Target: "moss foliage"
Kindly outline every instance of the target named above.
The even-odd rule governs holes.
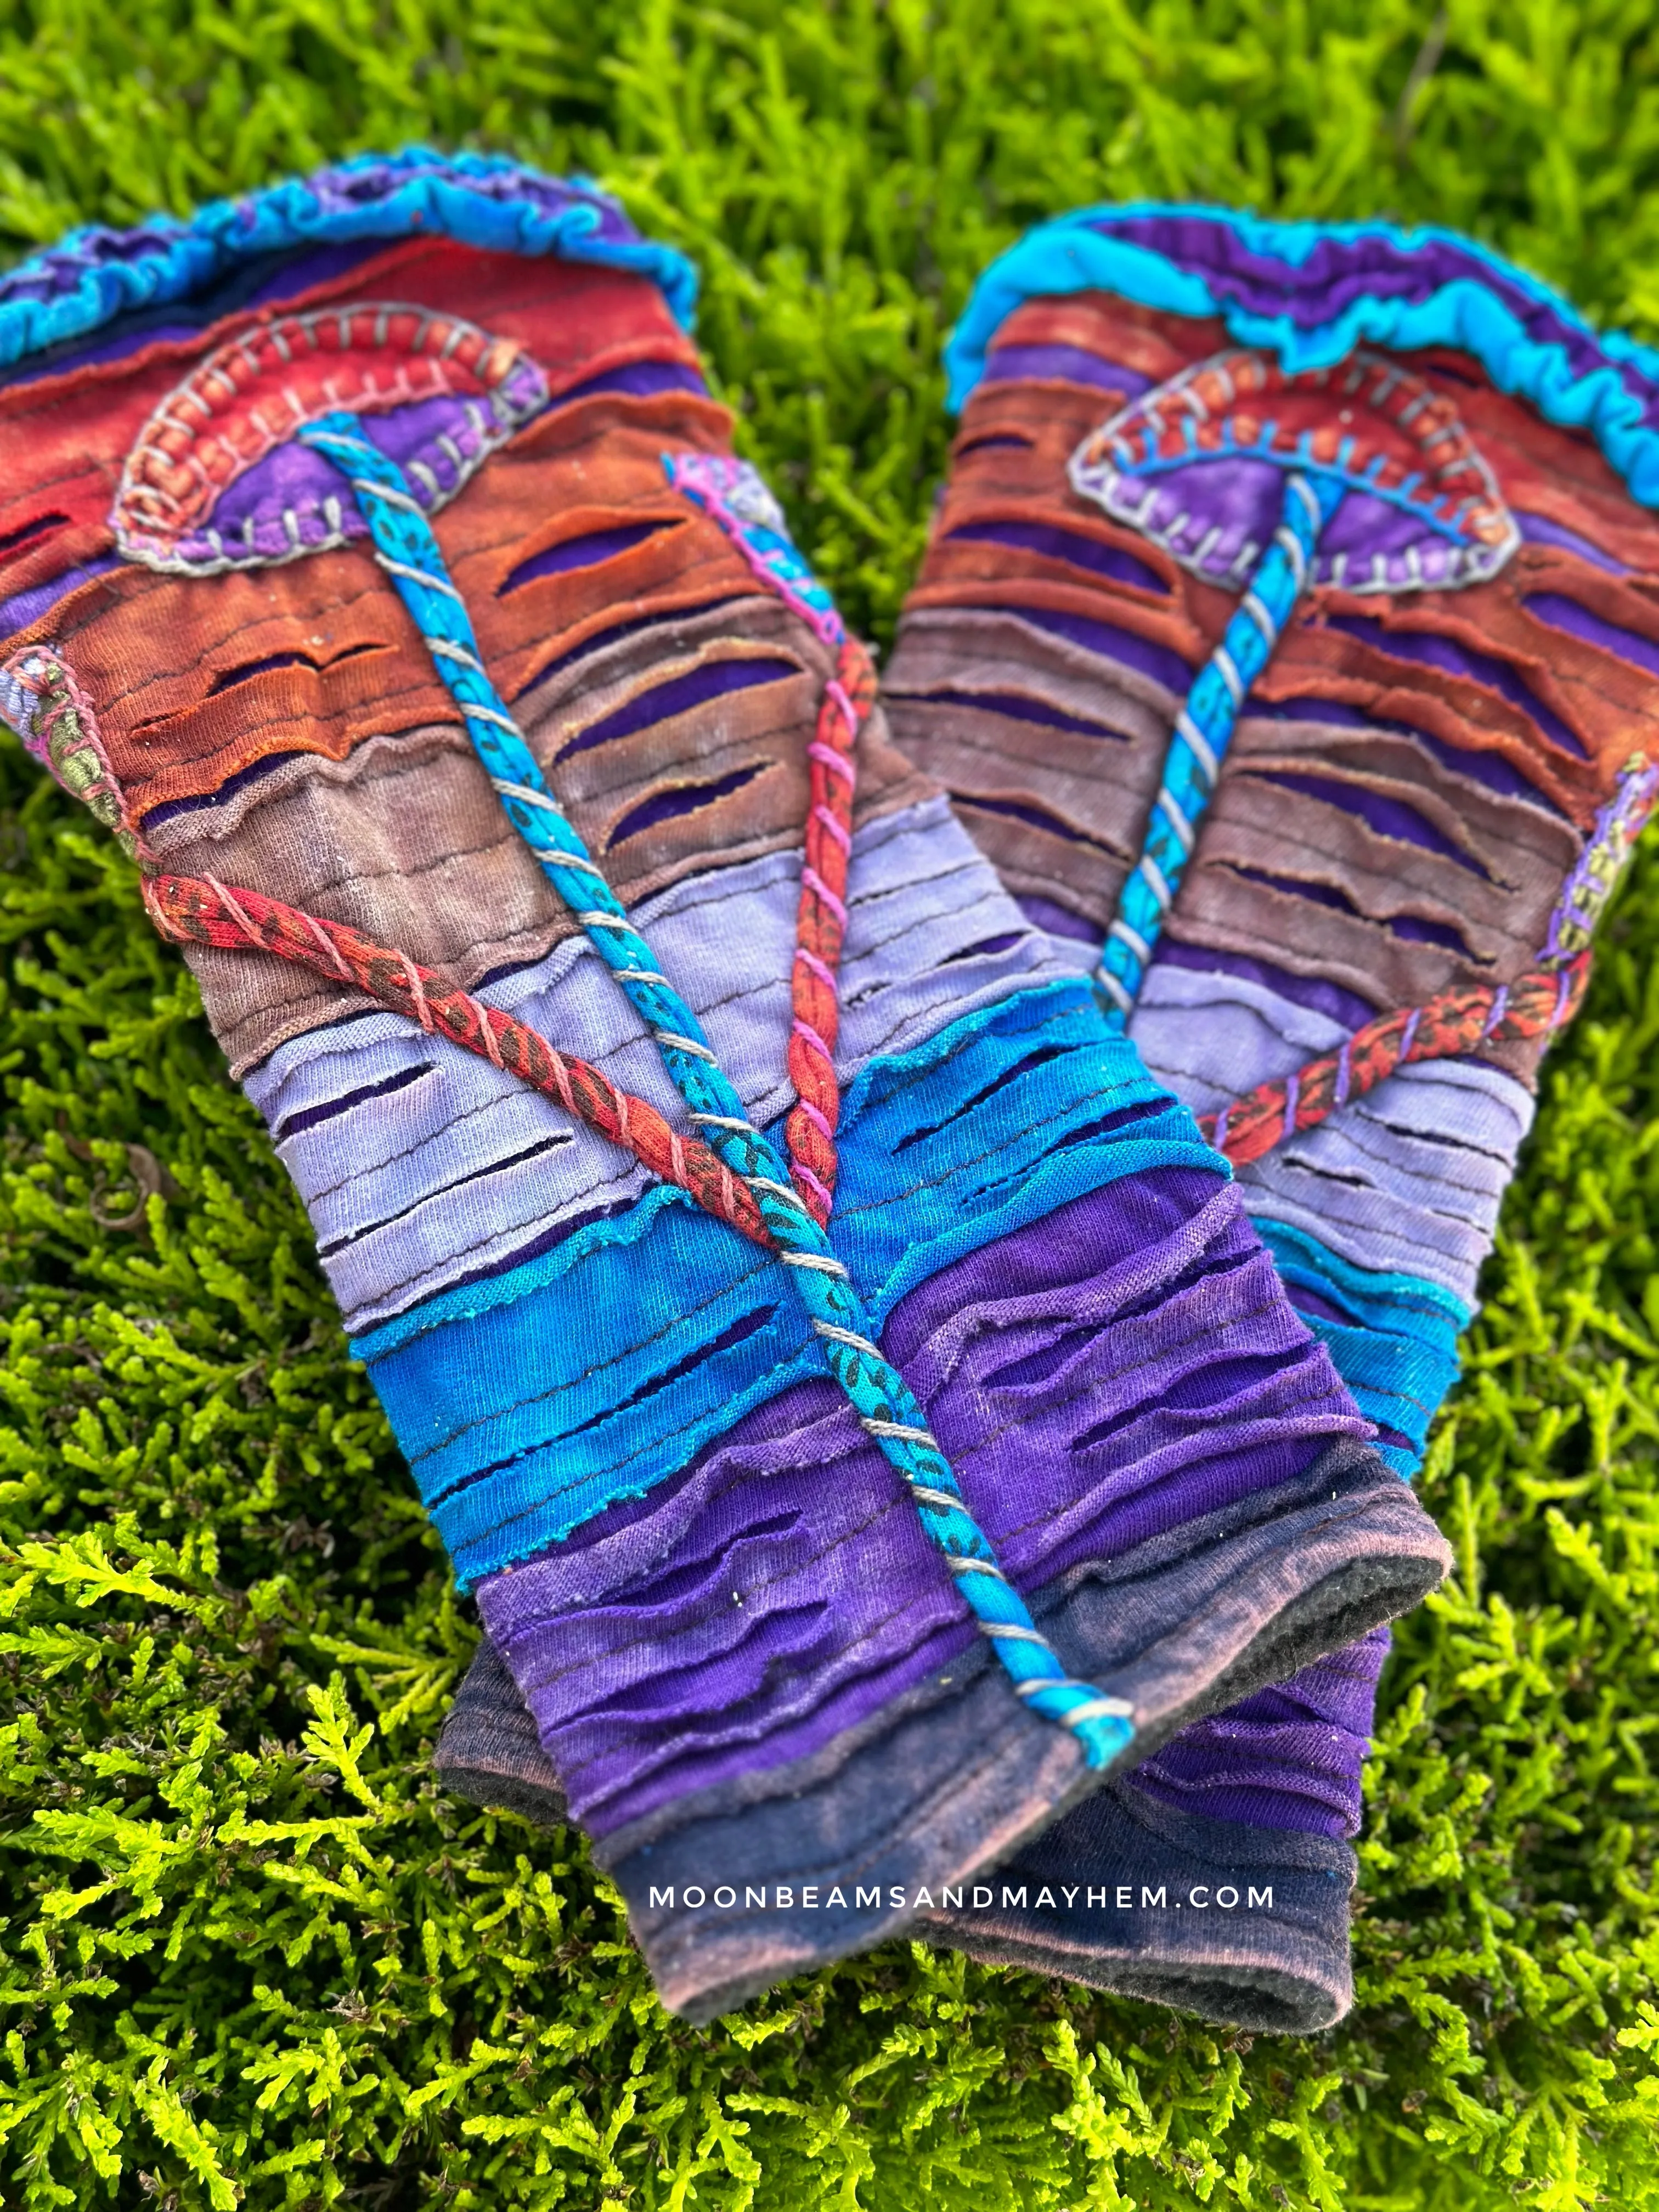
[[[225,1079],[185,970],[151,936],[120,858],[8,743],[0,757],[0,2201],[20,2207],[764,2208],[1355,2207],[1375,2212],[1659,2203],[1659,1929],[1653,1867],[1659,1752],[1659,854],[1615,910],[1585,1018],[1554,1058],[1461,1388],[1437,1431],[1425,1492],[1457,1547],[1458,1577],[1406,1628],[1386,1681],[1382,1750],[1371,1766],[1357,2013],[1318,2041],[1219,2037],[1169,2014],[896,1944],[699,2033],[665,2019],[581,1844],[447,1802],[428,1776],[432,1735],[473,1640],[313,1261],[305,1221],[253,1115]],[[471,143],[600,174],[706,271],[703,337],[751,453],[784,494],[803,541],[860,623],[888,636],[945,454],[938,346],[976,269],[1030,220],[1094,198],[1196,197],[1324,218],[1380,212],[1464,225],[1559,283],[1600,317],[1659,335],[1659,37],[1645,0],[889,0],[888,6],[550,0],[0,0],[0,227],[16,252],[82,219],[129,221],[366,146]]]

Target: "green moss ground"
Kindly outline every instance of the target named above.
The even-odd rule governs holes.
[[[1218,2038],[1164,2014],[896,1945],[700,2033],[665,2021],[580,1846],[445,1801],[426,1776],[431,1736],[472,1639],[311,1259],[305,1222],[252,1113],[227,1084],[182,966],[151,938],[124,866],[9,744],[0,753],[0,2201],[9,2206],[871,2207],[1224,2206],[1441,2212],[1659,2203],[1659,1932],[1652,1867],[1659,1789],[1659,853],[1615,912],[1585,1019],[1554,1059],[1461,1389],[1438,1432],[1426,1494],[1456,1544],[1459,1577],[1403,1633],[1373,1769],[1356,2014],[1317,2042]],[[0,232],[15,252],[86,217],[127,221],[354,149],[423,137],[591,169],[705,269],[704,337],[746,438],[851,614],[888,636],[945,451],[937,349],[978,265],[1032,219],[1096,197],[1198,196],[1319,217],[1383,212],[1467,226],[1560,284],[1597,315],[1659,336],[1659,38],[1650,0],[891,0],[889,6],[577,4],[577,0],[0,0]],[[132,1230],[131,1144],[169,1178]]]

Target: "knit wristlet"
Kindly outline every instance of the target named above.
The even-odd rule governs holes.
[[[1089,210],[1035,231],[982,278],[949,350],[962,430],[923,574],[908,601],[883,693],[902,747],[944,782],[1005,882],[1237,1168],[1239,1190],[1297,1307],[1328,1346],[1398,1473],[1414,1474],[1455,1359],[1547,1042],[1583,1003],[1591,930],[1659,788],[1659,634],[1647,582],[1659,564],[1659,360],[1595,334],[1547,288],[1453,236],[1373,225],[1289,230],[1213,210]],[[1030,1867],[1142,1863],[1179,1841],[1196,1865],[1280,1863],[1301,1903],[1281,1946],[1271,1923],[1006,1914],[951,1922],[953,1940],[1261,2025],[1321,2025],[1347,2001],[1346,1895],[1376,1650],[1329,1661],[1184,1735],[1047,1839]]]

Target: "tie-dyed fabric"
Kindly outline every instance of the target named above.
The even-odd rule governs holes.
[[[215,1030],[299,1186],[348,1330],[568,1806],[620,1886],[664,2000],[696,2018],[907,1923],[915,1890],[968,1880],[1199,1713],[1394,1615],[1445,1571],[1445,1546],[1379,1458],[1326,1350],[1286,1300],[1221,1159],[1100,1012],[1066,950],[1020,912],[927,775],[894,750],[847,636],[709,398],[687,336],[692,274],[590,188],[420,150],[345,167],[138,234],[83,232],[0,279],[0,580],[5,719],[135,854],[156,923],[184,945]]]
[[[1539,283],[1455,237],[1375,226],[1276,225],[1197,209],[1086,210],[1032,234],[986,272],[948,350],[961,430],[922,573],[908,601],[883,692],[899,749],[939,782],[1055,957],[1070,962],[1237,1164],[1237,1188],[1297,1308],[1325,1344],[1402,1476],[1419,1468],[1533,1105],[1540,1053],[1581,998],[1592,927],[1658,786],[1659,357],[1586,325]],[[957,1919],[951,1933],[969,1946],[1260,2026],[1321,2026],[1348,2002],[1346,1902],[1381,1634],[1184,1731],[1018,1863],[1036,1879],[1188,1855],[1203,1869],[1274,1867],[1294,1915],[1138,1915],[1132,1934],[1077,1913]]]

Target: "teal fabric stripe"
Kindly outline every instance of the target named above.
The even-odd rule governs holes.
[[[1311,1290],[1352,1316],[1352,1327],[1304,1312],[1305,1322],[1329,1351],[1340,1376],[1366,1417],[1407,1439],[1410,1449],[1383,1441],[1377,1447],[1394,1470],[1409,1480],[1419,1471],[1431,1425],[1459,1371],[1459,1338],[1474,1316],[1462,1302],[1437,1285],[1411,1276],[1370,1273],[1345,1261],[1309,1234],[1269,1218],[1253,1215],[1253,1224],[1294,1297],[1297,1285]]]
[[[950,408],[958,412],[980,381],[994,335],[1009,313],[1029,299],[1101,289],[1151,307],[1194,317],[1219,316],[1234,342],[1269,350],[1291,373],[1334,365],[1362,343],[1406,351],[1444,345],[1474,355],[1500,388],[1526,399],[1551,422],[1589,430],[1638,501],[1659,507],[1659,432],[1641,424],[1641,404],[1613,364],[1627,363],[1644,378],[1659,383],[1659,353],[1619,332],[1599,332],[1552,288],[1465,238],[1432,227],[1407,231],[1385,222],[1333,226],[1277,223],[1214,208],[1143,202],[1083,209],[1036,228],[993,262],[981,277],[945,349]],[[1242,309],[1200,273],[1182,269],[1162,253],[1090,228],[1099,222],[1176,216],[1231,228],[1254,251],[1297,268],[1324,237],[1348,240],[1377,237],[1404,252],[1438,241],[1452,244],[1549,307],[1592,342],[1606,365],[1577,373],[1561,345],[1534,341],[1510,307],[1477,280],[1445,283],[1420,302],[1364,295],[1313,330]]]
[[[662,1192],[493,1285],[494,1303],[456,1292],[356,1342],[461,1576],[472,1581],[561,1537],[615,1498],[648,1490],[766,1396],[823,1369],[809,1323],[774,1261],[672,1193]],[[1188,1114],[1146,1076],[1130,1045],[1104,1039],[1084,986],[1069,984],[1014,999],[902,1055],[870,1064],[848,1094],[842,1125],[836,1244],[869,1293],[868,1311],[877,1328],[908,1291],[955,1260],[1119,1177],[1164,1166],[1222,1172]]]

